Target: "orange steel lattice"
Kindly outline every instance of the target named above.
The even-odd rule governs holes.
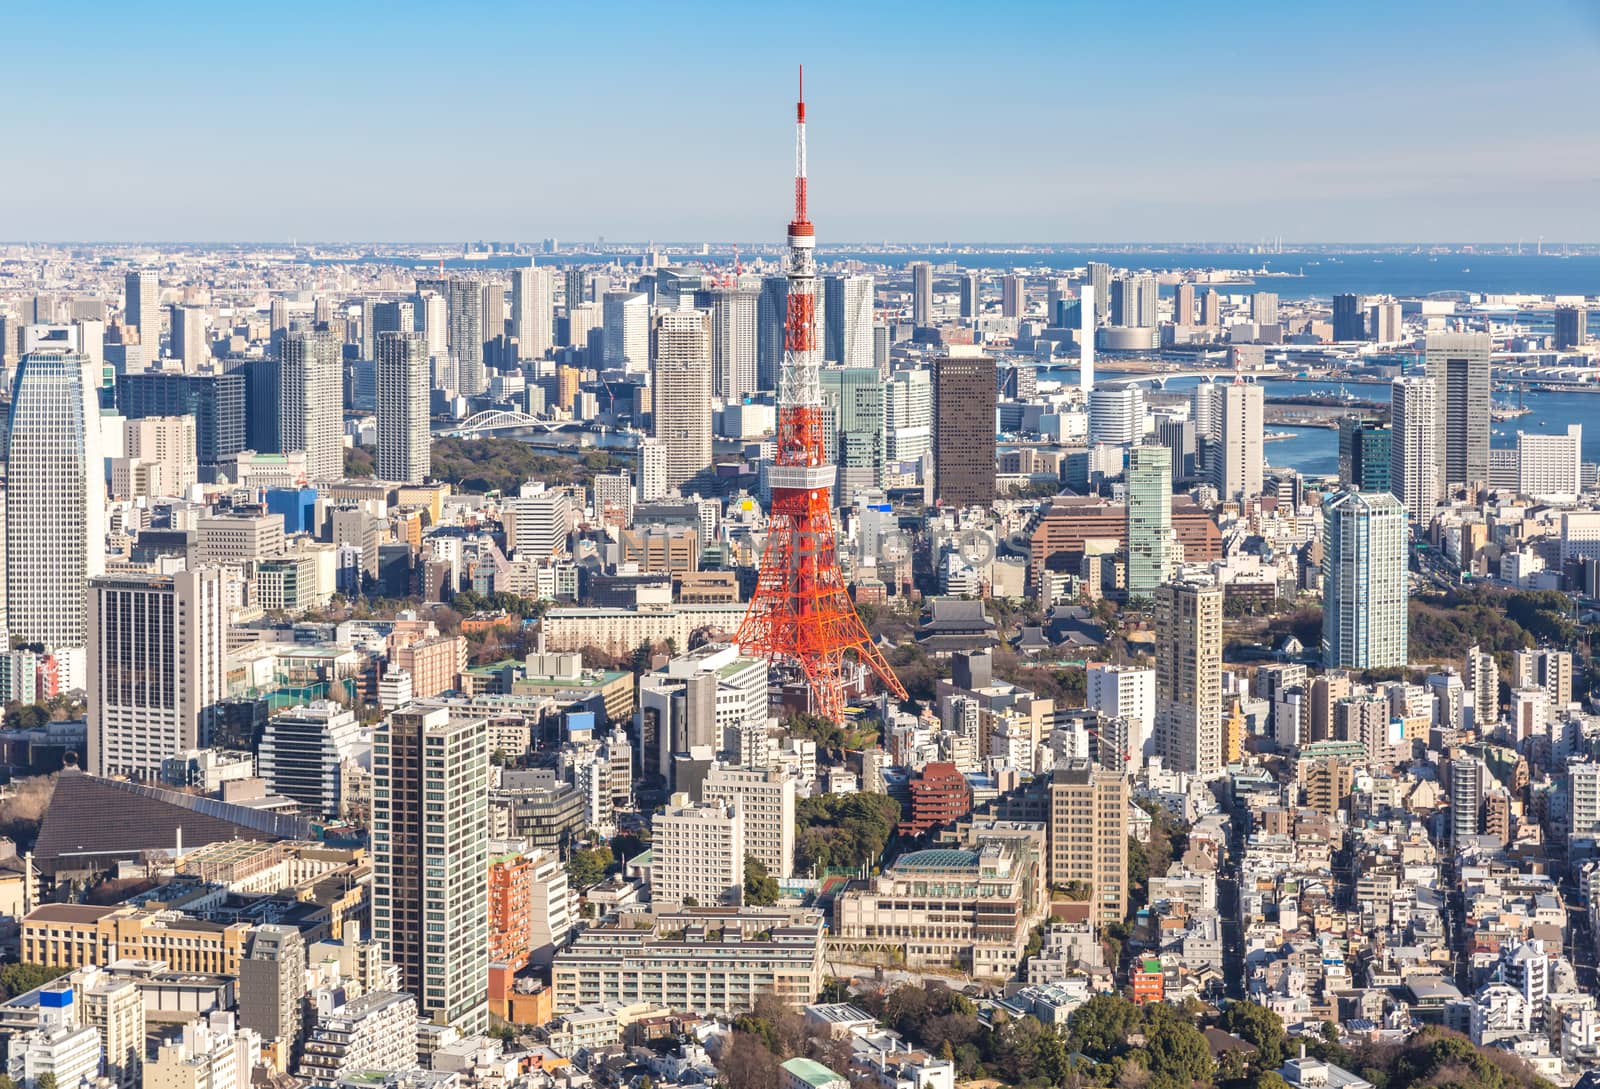
[[[773,487],[767,541],[751,603],[736,639],[746,652],[790,663],[803,672],[811,688],[815,711],[837,721],[845,706],[846,663],[851,653],[877,674],[887,689],[899,698],[906,698],[905,690],[875,645],[855,609],[839,567],[831,495],[834,469],[826,463],[815,322],[816,282],[813,227],[808,218],[805,155],[805,110],[802,91],[797,107],[795,214],[789,226],[788,281],[783,368],[780,380],[776,451],[769,479]]]

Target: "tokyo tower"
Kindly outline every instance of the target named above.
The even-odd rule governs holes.
[[[796,167],[793,220],[788,224],[787,303],[777,416],[777,449],[769,474],[772,495],[767,540],[754,593],[736,638],[743,651],[788,664],[805,674],[815,711],[837,722],[844,708],[847,656],[852,654],[876,673],[889,691],[904,700],[905,690],[871,640],[848,593],[838,563],[831,495],[836,470],[826,462],[816,317],[817,278],[814,255],[815,233],[807,212],[805,112],[802,69],[796,120]]]

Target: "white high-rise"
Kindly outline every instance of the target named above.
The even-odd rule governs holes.
[[[757,391],[757,319],[759,292],[752,288],[733,287],[710,291],[711,335],[711,357],[713,394],[727,403],[737,403]]]
[[[32,351],[21,358],[11,400],[6,455],[8,478],[5,499],[7,630],[14,641],[43,644],[58,653],[64,670],[62,689],[83,688],[88,579],[103,573],[105,565],[105,483],[96,371],[88,358],[74,351]]]
[[[511,296],[512,314],[512,332],[518,343],[519,358],[527,360],[542,360],[553,346],[554,304],[554,285],[553,272],[550,268],[530,266],[512,270]]]
[[[1580,468],[1582,424],[1569,424],[1565,434],[1535,434],[1518,432],[1519,493],[1530,497],[1575,499],[1582,491]]]
[[[743,819],[737,803],[720,802],[695,805],[685,793],[672,796],[669,805],[656,813],[652,821],[651,901],[664,905],[694,904],[708,907],[741,903],[742,897],[744,861],[746,850]]]
[[[885,385],[886,459],[892,463],[906,463],[920,458],[930,450],[932,433],[932,392],[930,374],[926,369],[896,371]]]
[[[870,368],[874,367],[873,348],[873,319],[874,281],[871,275],[828,276],[824,281],[826,320],[824,351],[826,360],[848,367]]]
[[[643,373],[649,367],[650,329],[648,296],[641,292],[622,291],[606,293],[603,300],[604,362],[607,369],[621,369],[631,373]]]
[[[709,350],[710,318],[705,312],[693,309],[664,312],[657,317],[653,337],[654,374],[652,388],[654,436],[661,444],[665,457],[665,483],[670,487],[684,484],[712,463],[711,367]]]
[[[1390,472],[1391,491],[1400,499],[1411,521],[1427,523],[1440,496],[1440,465],[1437,446],[1437,411],[1436,384],[1430,376],[1412,376],[1395,379],[1391,388]]]
[[[306,456],[306,475],[310,482],[337,481],[344,476],[343,420],[341,346],[330,331],[319,329],[314,331],[292,330],[282,337],[280,368],[280,405],[281,446],[284,451],[303,450]]]
[[[644,438],[639,441],[637,449],[638,467],[637,471],[638,487],[638,502],[643,503],[653,502],[666,495],[668,488],[666,477],[666,456],[664,444],[654,438]]]
[[[1133,767],[1138,768],[1149,753],[1153,738],[1156,698],[1156,673],[1154,669],[1106,663],[1091,663],[1086,670],[1086,686],[1085,705],[1099,711],[1104,715],[1123,718],[1129,722],[1129,751],[1125,757]]]
[[[144,369],[155,368],[160,355],[160,287],[156,271],[132,271],[125,275],[124,325],[131,325],[138,330]]]
[[[1145,402],[1143,389],[1135,385],[1116,387],[1109,386],[1093,389],[1089,392],[1088,437],[1091,444],[1131,445],[1143,437],[1145,429]]]
[[[421,485],[430,471],[429,396],[429,362],[425,338],[417,332],[385,332],[377,334],[375,346],[377,454],[377,474],[383,480]]]
[[[159,777],[163,760],[209,744],[220,701],[226,698],[227,611],[224,580],[220,568],[202,568],[166,576],[99,576],[89,582],[88,713],[88,768],[96,774],[152,779]]]
[[[1322,647],[1325,668],[1369,669],[1403,667],[1408,663],[1408,634],[1407,529],[1404,507],[1388,492],[1346,491],[1329,496],[1323,503],[1323,577],[1324,615]]]
[[[1221,387],[1220,437],[1215,480],[1223,501],[1248,501],[1260,495],[1263,489],[1264,452],[1263,448],[1264,392],[1259,385],[1236,382]]]

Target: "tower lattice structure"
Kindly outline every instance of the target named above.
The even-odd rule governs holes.
[[[801,93],[797,102],[794,216],[788,226],[787,301],[777,417],[777,450],[768,476],[771,489],[768,536],[750,606],[736,637],[744,651],[791,664],[804,673],[812,692],[814,710],[836,721],[843,711],[850,653],[877,674],[887,690],[904,700],[906,691],[875,645],[855,609],[839,566],[831,495],[836,471],[826,460],[816,315],[815,231],[807,212],[805,113],[802,72]]]

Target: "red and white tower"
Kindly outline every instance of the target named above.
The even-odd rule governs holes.
[[[836,721],[844,709],[847,662],[850,653],[875,672],[888,690],[904,700],[905,690],[872,641],[848,593],[838,564],[831,495],[836,470],[826,462],[816,315],[817,280],[814,255],[815,233],[807,211],[806,142],[802,71],[797,113],[794,215],[788,227],[787,299],[784,352],[779,384],[776,455],[768,473],[772,495],[766,546],[749,608],[736,638],[744,651],[798,667],[811,685],[813,710]]]

